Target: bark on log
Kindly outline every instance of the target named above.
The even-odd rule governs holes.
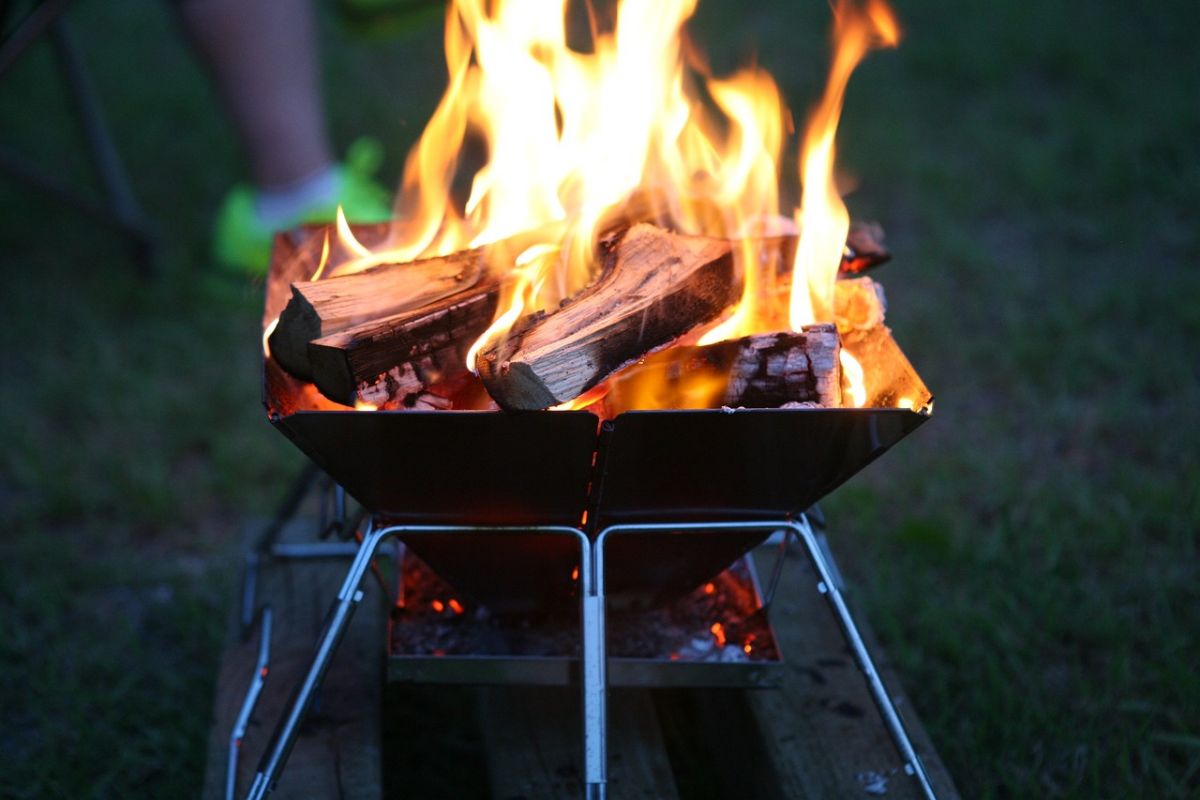
[[[693,328],[715,319],[741,297],[742,279],[736,272],[728,243],[676,235],[643,223],[628,230],[613,247],[610,266],[593,285],[552,314],[537,313],[518,325],[507,337],[481,351],[476,365],[490,394],[502,407],[511,410],[541,409],[571,400],[627,364],[670,343]]]
[[[813,403],[825,407],[841,406],[840,340],[835,327],[829,323],[804,327],[800,333],[787,332],[757,335],[696,349],[724,348],[736,351],[725,393],[724,406],[778,407],[788,403]]]
[[[673,223],[673,214],[668,200],[660,190],[635,190],[621,205],[613,207],[602,218],[597,227],[602,236],[612,232],[622,230],[638,223],[650,223],[669,228]],[[877,222],[851,221],[838,273],[839,278],[853,277],[889,261],[892,257],[885,245],[884,230]],[[799,234],[795,222],[789,217],[778,215],[760,219],[758,225],[730,235],[758,239],[765,253],[781,256],[778,261],[781,270],[790,272]],[[710,208],[693,209],[693,213],[712,222],[719,229],[723,219],[721,209],[715,205]]]
[[[360,399],[378,406],[388,403],[403,403],[407,397],[420,393],[432,384],[461,376],[466,370],[465,355],[470,346],[490,325],[498,306],[498,292],[493,281],[486,279],[468,289],[416,310],[374,320],[315,340],[307,345],[313,381],[321,392],[334,401],[351,404],[361,388]]]
[[[614,415],[639,407],[694,408],[737,407],[764,408],[805,405],[839,407],[841,403],[840,338],[832,324],[807,325],[800,333],[780,332],[754,335],[701,346],[674,347],[647,358],[645,362],[614,377],[604,400],[605,414]]]
[[[483,248],[450,255],[402,264],[381,265],[352,275],[322,280],[292,283],[292,294],[269,341],[272,356],[292,375],[304,379],[313,379],[309,342],[373,321],[421,309],[448,297],[474,288],[477,294],[495,296],[499,286],[488,272]]]

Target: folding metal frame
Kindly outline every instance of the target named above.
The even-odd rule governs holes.
[[[622,536],[657,534],[683,538],[721,535],[733,532],[783,533],[783,547],[791,540],[803,547],[819,578],[814,588],[826,598],[845,639],[854,654],[889,733],[904,762],[904,770],[915,779],[925,797],[936,800],[929,778],[864,642],[840,588],[835,566],[805,514],[796,519],[696,522],[631,523],[608,526],[592,540],[580,528],[558,525],[532,526],[459,526],[382,523],[372,516],[331,609],[307,671],[273,733],[246,797],[255,800],[265,798],[273,789],[284,768],[303,721],[363,594],[361,583],[383,543],[396,537],[415,542],[426,536],[470,537],[538,534],[559,536],[574,542],[580,559],[579,612],[581,631],[580,673],[583,708],[584,796],[589,800],[606,798],[607,772],[607,733],[606,550],[612,540]],[[226,797],[234,797],[240,740],[266,677],[270,643],[271,611],[262,612],[259,661],[230,739]],[[277,558],[327,557],[335,554],[330,546],[311,551],[302,545],[274,552]],[[773,570],[768,603],[779,577],[779,568]],[[260,543],[265,553],[273,551],[268,543]],[[336,554],[346,555],[350,548],[342,546]]]

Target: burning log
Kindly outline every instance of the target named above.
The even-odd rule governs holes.
[[[490,325],[498,304],[497,282],[486,278],[470,288],[413,310],[371,321],[314,340],[307,346],[312,380],[324,395],[339,402],[353,403],[355,398],[379,407],[402,405],[408,406],[432,384],[464,376],[467,372],[465,355],[469,347]]]
[[[573,399],[615,371],[668,344],[694,328],[715,319],[739,299],[742,288],[728,243],[676,235],[641,223],[629,229],[613,247],[608,270],[595,283],[552,314],[540,312],[525,319],[506,338],[483,349],[475,364],[491,396],[504,408],[511,410],[541,409]]]
[[[272,356],[292,375],[304,379],[314,379],[309,346],[310,342],[378,320],[384,322],[430,306],[448,297],[490,299],[493,310],[499,285],[488,269],[482,248],[404,264],[383,265],[347,276],[292,284],[292,294],[269,341]],[[397,361],[379,371],[385,371]]]
[[[778,407],[788,403],[814,403],[826,407],[841,406],[840,341],[836,328],[829,323],[804,327],[800,333],[785,332],[756,335],[698,348],[706,360],[711,360],[723,351],[734,353],[724,400],[725,406]]]
[[[753,335],[702,346],[675,347],[647,358],[644,363],[614,377],[604,401],[606,414],[640,407],[682,408],[743,407],[773,408],[793,404],[807,404],[831,407],[841,406],[840,338],[832,323],[807,326],[800,332],[778,332]]]
[[[891,253],[886,249],[884,231],[880,223],[854,220],[850,225],[838,272],[838,279],[852,278],[891,260]],[[640,189],[631,193],[623,203],[609,210],[597,226],[602,238],[611,232],[623,230],[637,223],[650,223],[669,228],[674,218],[670,203],[662,191]],[[799,236],[798,226],[791,218],[780,215],[759,220],[756,228],[737,234],[757,239],[764,254],[775,261],[781,274],[790,274]],[[720,208],[714,205],[702,211],[716,221],[715,226],[719,229],[722,216]]]

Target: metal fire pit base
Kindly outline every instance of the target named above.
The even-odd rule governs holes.
[[[456,534],[465,536],[531,532],[559,535],[573,539],[579,545],[580,569],[581,668],[584,718],[583,733],[585,797],[591,800],[606,797],[607,690],[609,685],[605,615],[605,549],[612,537],[640,532],[686,536],[727,533],[731,531],[779,531],[805,548],[819,578],[815,588],[826,598],[859,665],[890,734],[905,764],[905,771],[917,781],[925,797],[936,798],[926,772],[858,630],[818,538],[805,516],[795,520],[705,523],[617,525],[603,529],[594,542],[576,528],[556,526],[510,528],[416,525],[392,525],[378,528],[372,518],[331,610],[308,670],[278,725],[261,761],[247,796],[253,800],[267,796],[273,789],[285,765],[301,725],[363,592],[359,588],[381,544],[392,537]]]

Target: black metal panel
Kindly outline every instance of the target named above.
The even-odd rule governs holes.
[[[580,561],[579,543],[576,538],[555,534],[507,532],[469,534],[422,534],[404,538],[406,545],[448,583],[465,596],[499,614],[529,614],[535,612],[574,614],[578,609],[577,583],[572,576]]]
[[[383,412],[302,411],[274,420],[292,440],[366,509],[398,521],[432,524],[494,525],[578,525],[586,500],[596,436],[597,417],[587,412],[546,412],[516,415],[498,412],[412,411]]]
[[[926,420],[926,414],[894,408],[814,409],[758,409],[630,412],[604,424],[595,493],[595,515],[600,526],[637,522],[766,520],[794,516],[830,492]]]
[[[794,517],[853,475],[924,421],[924,415],[903,409],[761,409],[629,412],[603,425],[592,515],[599,527],[620,523],[769,520]],[[766,532],[709,531],[686,537],[646,532],[610,539],[605,568],[611,593],[634,602],[661,603],[712,578],[736,558],[765,539]]]

